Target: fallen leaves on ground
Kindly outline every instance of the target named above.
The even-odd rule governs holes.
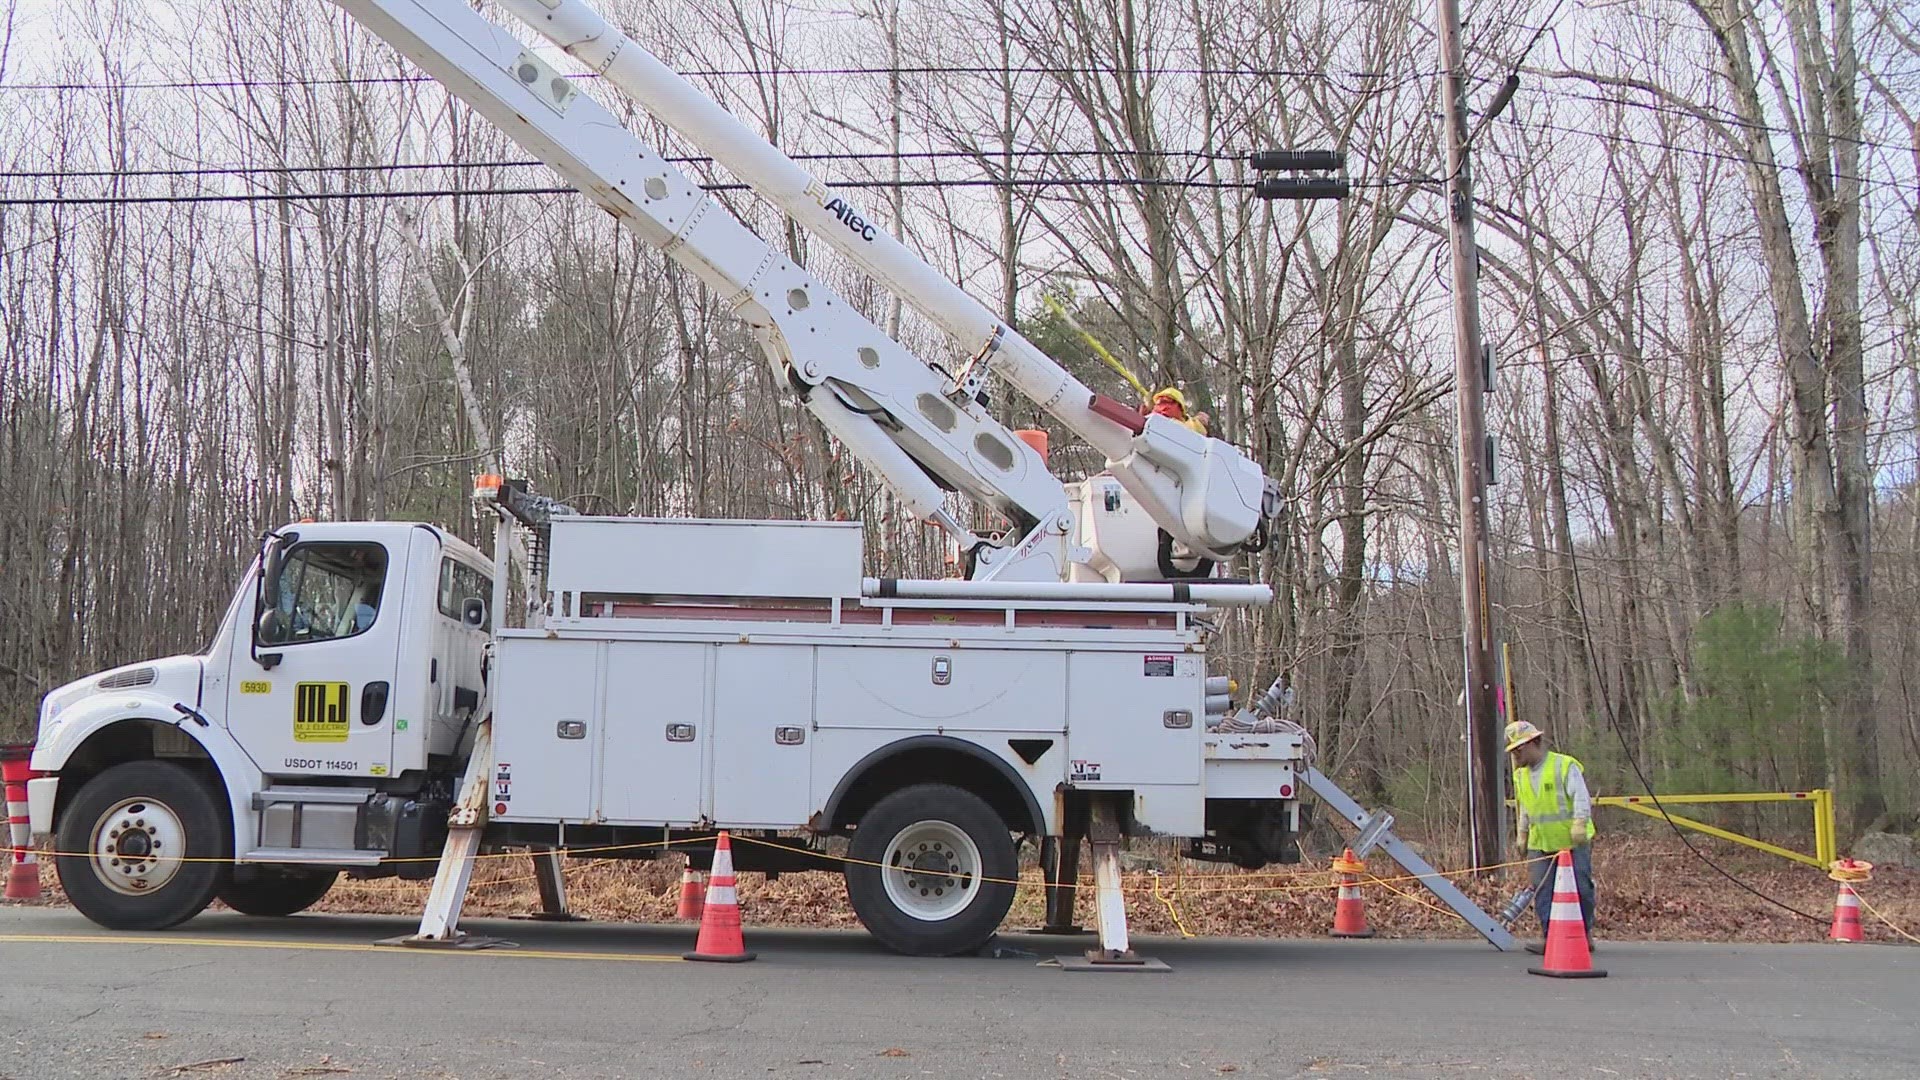
[[[1812,917],[1803,919],[1728,881],[1671,836],[1603,833],[1595,850],[1598,938],[1693,941],[1803,942],[1825,940],[1837,887],[1822,872],[1702,836],[1693,845],[1747,885]],[[1126,873],[1130,927],[1137,935],[1179,934],[1174,916],[1198,937],[1310,937],[1324,935],[1332,923],[1335,879],[1324,855],[1298,865],[1251,871],[1181,859],[1167,843],[1145,843],[1134,848],[1160,865],[1160,901],[1150,872]],[[578,914],[609,922],[674,923],[684,860],[673,854],[655,861],[578,858],[567,863],[568,896]],[[740,898],[750,934],[752,926],[851,928],[859,926],[837,874],[788,873],[773,881],[749,872],[740,877]],[[1382,854],[1368,858],[1371,873],[1388,884],[1362,882],[1369,922],[1381,938],[1472,938],[1473,931]],[[497,917],[537,909],[538,897],[527,857],[485,858],[475,868],[465,912],[470,917]],[[414,915],[422,910],[431,882],[342,880],[315,911]],[[1858,891],[1886,919],[1920,936],[1920,869],[1881,867]],[[1520,868],[1452,879],[1487,911],[1496,911],[1526,883]],[[1004,926],[1015,929],[1044,921],[1040,874],[1029,863]],[[1903,940],[1881,918],[1862,910],[1867,940],[1889,942]],[[1078,896],[1076,922],[1092,925],[1092,890]],[[1435,848],[1430,855],[1441,868],[1458,866],[1464,859]],[[47,903],[65,903],[52,872],[45,875]],[[1522,936],[1538,932],[1529,913],[1515,927]]]

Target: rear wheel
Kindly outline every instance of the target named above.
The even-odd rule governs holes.
[[[333,868],[289,867],[261,867],[251,879],[232,881],[218,893],[218,898],[229,907],[242,914],[273,917],[288,916],[305,910],[321,900],[331,889],[339,877],[339,871]]]
[[[222,805],[213,790],[196,775],[174,764],[156,761],[134,761],[115,766],[88,780],[65,810],[58,831],[57,873],[68,897],[82,914],[99,925],[120,930],[151,930],[172,927],[197,915],[230,880],[231,843]]]
[[[1015,848],[1007,825],[985,801],[968,791],[950,785],[922,783],[884,797],[862,816],[850,845],[846,881],[850,900],[863,925],[888,948],[911,955],[951,955],[979,948],[994,934],[1013,902],[1017,869]]]

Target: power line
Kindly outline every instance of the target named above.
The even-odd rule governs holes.
[[[0,179],[38,179],[276,175],[310,173],[346,173],[459,169],[538,167],[547,164],[535,159],[463,162],[451,161],[411,163],[344,165],[274,166],[225,165],[169,169],[85,169],[0,171]],[[1064,158],[1104,156],[1176,158],[1206,160],[1241,160],[1243,153],[1175,150],[1163,151],[1014,149],[997,153],[977,153],[965,151],[851,152],[788,155],[796,161],[980,160],[1003,156],[1022,158]],[[674,156],[663,159],[674,164],[703,164],[715,161],[711,156]]]
[[[455,196],[481,197],[562,194],[578,194],[574,187],[521,187],[517,188],[452,188],[379,191],[276,192],[137,196],[41,196],[0,198],[0,206],[123,205],[254,202],[290,202]],[[1251,189],[1249,184],[1223,181],[1112,177],[1043,178],[875,181],[854,181],[833,185],[842,188],[967,188],[1140,187]],[[707,193],[750,190],[745,183],[699,185]]]
[[[1578,135],[1588,135],[1601,140],[1683,153],[1699,157],[1746,165],[1760,165],[1756,159],[1745,156],[1655,140],[1636,138],[1618,133],[1571,127],[1538,121],[1528,121],[1533,125],[1546,130]],[[1833,179],[1854,181],[1870,187],[1878,186],[1904,190],[1920,191],[1920,184],[1910,184],[1895,180],[1880,180],[1849,174],[1831,173]],[[1775,166],[1780,172],[1798,172],[1800,167],[1790,164]]]
[[[1614,708],[1598,658],[1580,584],[1578,562],[1570,545],[1567,554],[1576,610],[1582,629],[1581,638],[1594,675],[1594,683],[1604,714],[1633,772],[1665,822],[1690,853],[1723,878],[1760,900],[1807,920],[1817,923],[1822,921],[1819,917],[1768,894],[1736,876],[1695,845],[1669,813],[1640,764]]]
[[[1724,107],[1698,104],[1683,105],[1660,101],[1638,101],[1608,96],[1600,93],[1585,94],[1568,91],[1558,91],[1562,96],[1578,100],[1635,108],[1697,120],[1706,120],[1736,128],[1790,136],[1796,134],[1791,128],[1749,120]],[[1883,142],[1863,137],[1829,135],[1829,140],[1871,148],[1905,153],[1911,151],[1911,147]],[[1621,92],[1653,93],[1646,89],[1620,87]],[[1575,79],[1569,75],[1548,75],[1555,79]]]
[[[1319,70],[1249,67],[1194,67],[1162,68],[1093,65],[1079,66],[1045,66],[916,65],[895,67],[692,69],[679,73],[685,77],[741,78],[770,76],[1015,75],[1073,76],[1104,75],[1287,78],[1364,81],[1389,79],[1388,72],[1330,72]],[[53,82],[0,84],[0,91],[103,91],[142,90],[265,89],[302,87],[423,84],[437,81],[428,75],[266,79],[229,78],[225,79],[136,82]],[[574,73],[564,76],[570,79],[590,80],[602,77],[596,73]],[[1412,77],[1422,77],[1433,72],[1419,72]]]

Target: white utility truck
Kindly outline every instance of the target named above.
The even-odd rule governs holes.
[[[532,848],[549,908],[563,908],[557,859],[567,850],[648,858],[731,829],[742,870],[844,872],[853,908],[876,937],[901,952],[948,955],[980,946],[1009,910],[1019,837],[1041,842],[1052,926],[1068,925],[1080,841],[1092,841],[1105,953],[1126,954],[1117,849],[1124,836],[1188,837],[1192,856],[1253,866],[1293,861],[1307,738],[1269,708],[1236,711],[1205,650],[1220,608],[1268,602],[1269,589],[1220,577],[1225,561],[1262,543],[1277,489],[1234,447],[1094,393],[821,183],[577,0],[500,0],[503,7],[692,142],[951,334],[957,355],[929,363],[891,339],[821,281],[768,246],[526,44],[461,0],[335,0],[340,6],[722,296],[756,332],[780,381],[914,513],[949,534],[965,577],[948,581],[863,578],[860,525],[585,517],[493,476],[474,495],[496,526],[493,558],[431,524],[306,522],[269,533],[206,653],[133,664],[63,686],[43,701],[29,802],[34,831],[56,836],[58,874],[78,909],[110,928],[164,928],[194,916],[216,897],[249,914],[289,914],[315,903],[340,875],[437,877],[420,937],[451,941],[475,853],[490,848]],[[982,404],[992,371],[1105,456],[1106,470],[1066,485]]]

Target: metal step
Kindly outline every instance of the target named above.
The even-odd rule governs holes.
[[[374,792],[372,788],[338,787],[274,786],[256,792],[252,797],[252,807],[256,810],[262,809],[271,804],[281,803],[355,805],[365,803]]]
[[[276,862],[281,863],[299,863],[326,866],[370,866],[380,864],[385,853],[376,851],[296,848],[274,848],[256,847],[240,855],[237,861],[244,863]]]

